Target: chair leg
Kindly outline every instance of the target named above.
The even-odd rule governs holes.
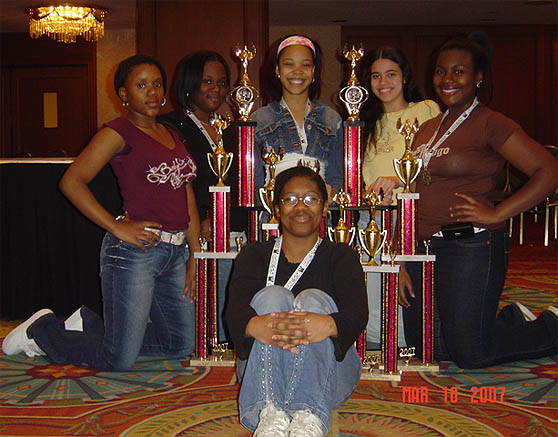
[[[545,214],[544,233],[544,246],[548,246],[549,244],[549,239],[548,235],[549,233],[549,206],[547,201],[545,208]]]
[[[558,206],[555,205],[554,208],[554,239],[558,239]]]
[[[513,232],[513,217],[514,216],[510,217],[509,222],[509,236],[510,240],[511,240]]]
[[[522,211],[520,214],[519,234],[519,244],[522,245],[523,245],[524,239],[524,214]]]

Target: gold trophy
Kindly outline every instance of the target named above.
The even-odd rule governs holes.
[[[386,241],[387,231],[381,231],[377,225],[374,218],[375,217],[376,207],[379,202],[379,198],[375,191],[368,193],[363,193],[362,198],[365,203],[370,207],[370,220],[365,230],[360,229],[358,232],[360,244],[370,258],[367,265],[372,266],[379,266],[374,259],[375,255],[380,251]]]
[[[347,119],[349,121],[359,121],[359,115],[362,104],[368,99],[368,91],[360,85],[355,73],[356,64],[361,59],[364,54],[364,50],[362,44],[358,50],[354,46],[349,50],[346,43],[343,50],[344,57],[351,62],[351,73],[348,81],[348,85],[341,89],[339,93],[339,98],[345,105],[349,115]]]
[[[234,50],[235,56],[242,62],[242,71],[240,80],[238,85],[231,90],[229,94],[231,99],[235,102],[239,109],[240,120],[244,122],[250,121],[250,113],[255,102],[259,97],[259,93],[256,88],[252,85],[247,71],[248,69],[248,62],[254,58],[256,54],[256,48],[253,42],[250,49],[245,45],[241,50],[240,45],[236,45]]]
[[[393,160],[395,172],[404,185],[403,193],[412,193],[410,186],[415,180],[422,168],[423,163],[422,159],[415,158],[411,151],[411,143],[414,135],[418,130],[419,126],[416,117],[413,124],[408,120],[403,124],[401,123],[401,119],[398,119],[396,127],[405,138],[405,151],[401,159],[395,159]]]
[[[207,153],[208,162],[211,169],[218,179],[216,186],[225,186],[223,181],[232,164],[233,156],[232,152],[227,153],[224,148],[222,137],[222,131],[228,127],[231,121],[231,117],[228,113],[223,117],[216,113],[211,116],[210,122],[211,126],[216,130],[218,140],[217,143],[217,148],[211,153]]]
[[[317,158],[312,165],[312,162],[308,160],[300,159],[297,163],[298,166],[302,166],[307,167],[311,169],[317,174],[319,174],[320,170],[321,167],[320,162]]]
[[[400,348],[399,353],[399,357],[403,359],[404,361],[405,366],[408,366],[411,359],[416,355],[415,351],[415,347],[407,347],[403,348]]]
[[[273,203],[274,197],[275,176],[276,166],[282,159],[284,155],[284,151],[282,147],[279,148],[279,152],[277,153],[271,148],[270,152],[265,145],[262,149],[262,158],[269,168],[269,181],[266,186],[259,189],[259,195],[265,209],[269,214],[271,218],[268,223],[277,224],[278,222],[274,215]]]
[[[237,252],[240,252],[241,248],[242,248],[243,238],[242,236],[239,236],[235,237],[235,242],[237,250]]]
[[[350,201],[350,195],[341,190],[333,197],[333,201],[339,205],[339,220],[334,228],[330,227],[327,228],[329,240],[338,243],[345,243],[351,245],[354,239],[357,230],[353,227],[349,228],[346,223],[345,207]]]

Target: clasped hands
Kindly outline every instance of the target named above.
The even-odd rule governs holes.
[[[278,347],[296,354],[300,351],[298,347],[322,341],[330,336],[337,336],[336,324],[331,316],[309,312],[295,311],[294,309],[287,312],[274,312],[267,314],[253,317],[250,321],[250,335],[262,343]]]

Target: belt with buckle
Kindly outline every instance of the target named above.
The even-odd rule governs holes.
[[[475,234],[478,233],[482,232],[486,230],[486,228],[484,228],[474,227],[473,229]],[[443,235],[442,231],[440,231],[432,235],[432,237],[443,237]]]
[[[176,232],[169,232],[153,228],[146,227],[145,229],[154,233],[160,237],[160,241],[174,245],[180,246],[184,243],[186,236],[186,232],[182,231]]]

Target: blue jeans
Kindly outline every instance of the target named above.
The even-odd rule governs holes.
[[[92,311],[82,307],[81,314],[84,321],[84,332],[64,331],[64,323],[51,316],[40,318],[27,331],[53,362],[88,366],[103,370],[125,370],[131,368],[139,355],[183,357],[193,352],[195,343],[195,305],[182,295],[185,283],[186,263],[189,253],[186,244],[177,246],[162,242],[154,246],[146,244],[147,253],[132,244],[120,241],[110,233],[106,233],[101,248],[100,265],[103,299],[104,325]]]
[[[242,383],[239,398],[240,422],[252,432],[257,426],[260,412],[268,402],[290,415],[299,410],[309,409],[321,420],[324,436],[328,432],[331,410],[343,404],[353,392],[360,378],[362,368],[362,364],[354,346],[349,349],[343,361],[337,362],[334,355],[334,346],[329,338],[321,342],[299,347],[301,351],[297,354],[255,341],[247,361],[239,360],[237,370]],[[295,298],[290,291],[280,286],[270,286],[262,289],[252,298],[251,305],[260,316],[275,311],[286,311],[293,309],[323,314],[329,314],[337,311],[337,306],[329,295],[318,289],[308,289],[301,292]]]
[[[435,325],[435,355],[437,359],[450,359],[463,368],[481,368],[505,362],[543,357],[556,353],[556,319],[548,312],[543,313],[535,322],[521,323],[513,309],[506,307],[497,315],[498,305],[503,288],[508,264],[508,239],[503,229],[479,232],[472,238],[456,240],[446,240],[440,237],[431,237],[431,253],[436,255],[434,274],[437,319]],[[411,307],[404,310],[405,330],[408,346],[417,346],[417,353],[422,349],[422,291],[421,286],[422,264],[408,262],[406,268],[411,277],[416,297],[409,300]],[[420,251],[424,254],[424,245]]]

